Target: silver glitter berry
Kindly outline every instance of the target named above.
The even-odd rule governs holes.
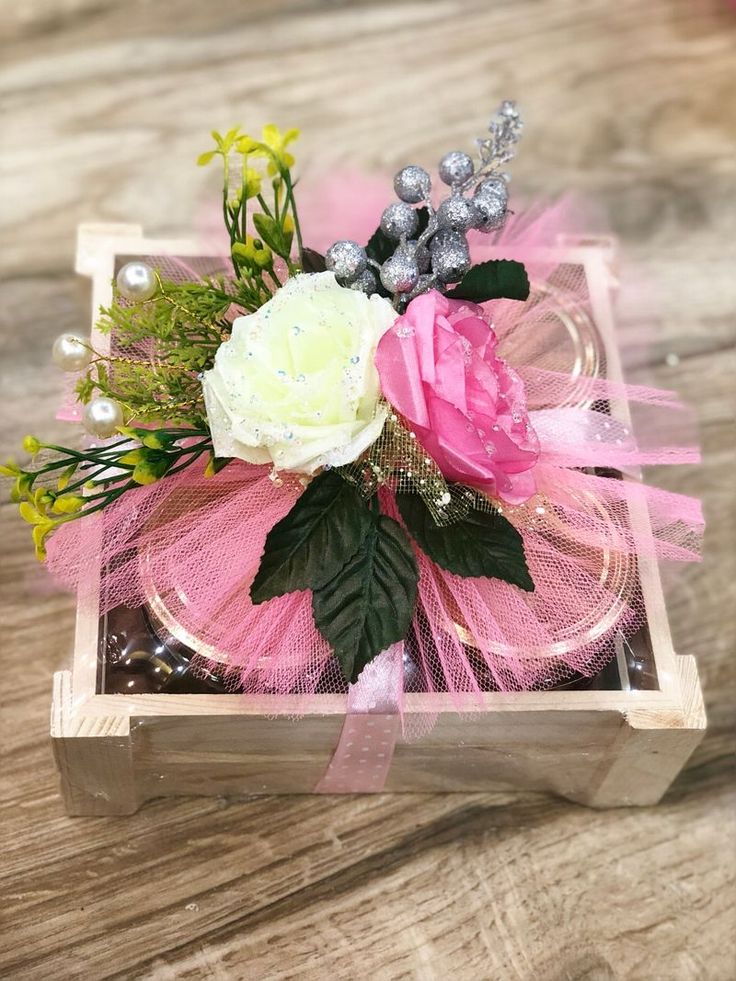
[[[410,237],[415,233],[418,227],[418,214],[408,203],[401,201],[390,204],[384,211],[380,222],[380,226],[385,235],[392,239],[397,240],[403,237]]]
[[[475,193],[476,196],[495,196],[501,198],[505,204],[508,200],[508,187],[506,181],[500,177],[492,177],[484,180],[476,186]]]
[[[430,176],[424,168],[416,165],[408,165],[397,173],[394,179],[394,189],[397,196],[403,201],[409,203],[418,203],[428,199],[431,188],[431,181]]]
[[[459,231],[465,231],[474,226],[479,219],[473,202],[458,194],[454,194],[443,201],[439,206],[437,213],[439,226]]]
[[[481,231],[488,232],[501,226],[504,222],[507,210],[506,200],[493,193],[476,194],[473,199],[476,215],[474,227]]]
[[[419,276],[419,278],[414,288],[411,292],[411,299],[433,288],[436,284],[435,276],[430,274],[424,274]]]
[[[516,103],[511,100],[504,100],[499,107],[498,114],[513,120],[519,120],[519,113],[516,107]]]
[[[411,240],[406,243],[407,249],[410,249],[417,263],[420,274],[429,271],[431,259],[429,250],[425,245],[421,245],[416,241]]]
[[[369,295],[374,294],[377,290],[377,278],[372,269],[366,268],[356,279],[349,284],[349,288],[357,291],[361,291]]]
[[[461,151],[451,151],[444,156],[440,162],[439,167],[439,175],[441,180],[447,185],[456,186],[464,183],[474,174],[474,164],[472,159],[468,154]]]
[[[350,240],[340,240],[332,245],[327,251],[325,258],[326,269],[333,272],[338,280],[344,285],[351,283],[365,271],[367,264],[367,259],[365,251],[358,243]]]
[[[440,280],[446,283],[457,282],[470,267],[470,255],[466,239],[461,233],[450,229],[442,228],[436,233],[430,244],[433,271]]]
[[[411,292],[419,278],[419,270],[415,259],[404,251],[398,249],[397,252],[383,264],[380,275],[382,284],[388,292],[393,294]]]

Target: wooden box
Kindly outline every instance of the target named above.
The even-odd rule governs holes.
[[[641,562],[640,576],[648,617],[643,660],[626,658],[630,650],[622,640],[612,669],[617,680],[605,688],[484,694],[482,711],[458,713],[447,694],[406,694],[406,717],[427,713],[436,716],[436,725],[420,740],[397,743],[384,788],[386,792],[486,791],[516,789],[551,792],[594,807],[656,804],[702,737],[706,722],[694,658],[673,652],[657,566]],[[313,793],[337,745],[345,718],[345,697],[315,694],[306,706],[287,697],[216,694],[103,694],[98,691],[98,612],[88,606],[79,609],[72,667],[55,675],[51,731],[67,812],[77,815],[131,814],[146,800],[163,796]],[[196,247],[185,242],[145,240],[139,228],[128,226],[83,226],[80,230],[77,270],[93,279],[92,318],[110,299],[114,271],[131,257],[196,255]],[[604,345],[608,376],[621,378],[610,300],[613,279],[610,250],[599,243],[565,245],[563,261],[582,265],[587,278],[592,318]],[[633,675],[645,663],[648,680],[643,688]],[[397,720],[376,715],[376,724],[392,725]],[[646,525],[645,514],[635,518]]]

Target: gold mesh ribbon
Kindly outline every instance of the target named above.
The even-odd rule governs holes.
[[[446,526],[461,520],[480,495],[458,485],[448,484],[436,463],[418,441],[415,433],[407,428],[400,416],[388,405],[388,416],[380,437],[360,459],[338,469],[343,478],[355,485],[367,500],[382,486],[388,485],[397,493],[414,493],[421,497],[437,525]],[[493,510],[493,503],[487,498],[488,510]]]

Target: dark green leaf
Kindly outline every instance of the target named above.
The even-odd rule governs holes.
[[[406,534],[398,523],[383,514],[373,519],[358,550],[334,578],[313,593],[313,609],[315,624],[334,650],[345,678],[353,684],[365,666],[387,647],[404,639],[409,629],[416,601],[418,570],[414,554]]]
[[[371,515],[357,489],[333,471],[326,471],[314,479],[286,516],[273,527],[266,538],[264,554],[250,591],[252,602],[256,604],[293,591],[319,587],[333,577],[357,551],[371,523]]]
[[[511,260],[490,260],[474,266],[467,272],[461,282],[453,289],[447,292],[447,297],[454,299],[463,299],[479,303],[498,298],[505,298],[517,300],[527,300],[530,288],[527,274],[523,263]]]
[[[382,265],[386,260],[392,256],[396,248],[397,243],[393,240],[386,236],[379,226],[371,237],[366,246],[366,252],[369,258]]]
[[[220,472],[232,462],[233,458],[229,457],[215,457],[213,450],[209,455],[205,470],[205,476],[210,477],[214,476]]]
[[[317,273],[325,271],[326,268],[324,255],[313,249],[306,247],[302,249],[302,268],[305,273]]]
[[[429,222],[429,212],[428,208],[423,206],[417,209],[417,213],[419,221],[418,228],[414,238],[418,238],[423,233],[427,227]]]
[[[425,554],[444,569],[464,577],[484,577],[497,578],[518,586],[527,591],[533,591],[535,587],[526,562],[521,535],[499,512],[488,512],[473,508],[460,520],[446,526],[438,526],[421,498],[412,494],[396,494],[401,515],[410,533]]]

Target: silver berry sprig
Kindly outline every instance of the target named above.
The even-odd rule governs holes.
[[[504,101],[489,125],[490,137],[477,140],[479,157],[477,166],[471,155],[459,150],[449,151],[439,162],[438,173],[441,181],[450,188],[450,193],[435,210],[430,200],[432,182],[429,173],[418,165],[409,165],[401,169],[394,178],[394,190],[399,200],[388,205],[381,217],[380,230],[385,239],[396,244],[392,253],[382,263],[368,255],[365,248],[350,240],[337,241],[326,253],[325,262],[341,284],[370,293],[377,291],[379,281],[398,309],[416,296],[433,288],[443,291],[461,280],[470,267],[470,252],[466,236],[471,229],[488,233],[502,226],[506,218],[508,201],[507,175],[500,169],[514,157],[523,126],[514,102]],[[419,207],[427,210],[427,224],[419,234]]]

